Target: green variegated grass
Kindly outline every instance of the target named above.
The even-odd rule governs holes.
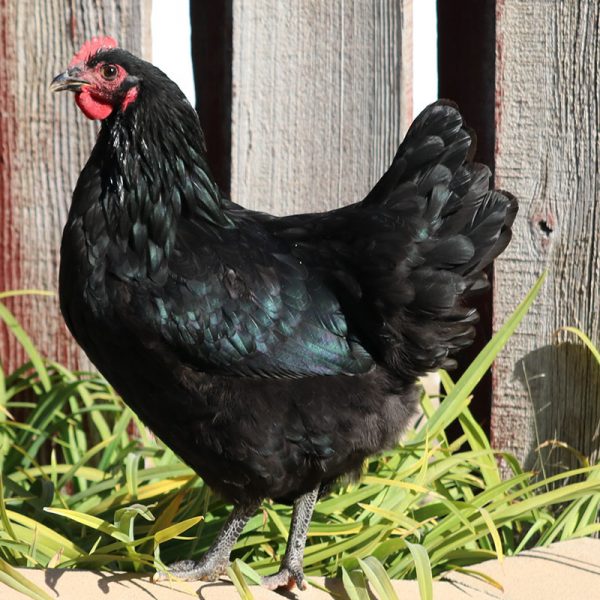
[[[212,494],[199,478],[148,432],[103,379],[94,374],[76,373],[41,357],[5,305],[0,305],[0,316],[27,351],[30,361],[9,375],[0,371],[0,461],[2,469],[0,496],[0,581],[36,598],[47,597],[14,570],[14,566],[109,569],[149,572],[177,559],[201,556],[227,517],[230,507]],[[524,472],[514,457],[494,451],[468,408],[471,391],[524,316],[542,284],[542,279],[457,383],[442,371],[444,394],[437,409],[425,394],[422,400],[424,415],[397,448],[367,461],[361,482],[341,485],[316,506],[305,556],[306,575],[340,575],[350,599],[368,598],[367,588],[382,598],[393,598],[390,578],[417,578],[422,599],[432,598],[432,579],[455,568],[499,585],[470,567],[484,560],[513,555],[529,547],[596,533],[600,494],[600,466],[583,462],[583,467],[540,480],[535,473]],[[261,511],[251,519],[237,545],[229,574],[241,597],[252,597],[248,583],[275,571],[284,551],[291,508],[265,502]],[[462,432],[458,439],[449,440],[445,429],[457,421]],[[510,479],[500,477],[499,458],[511,471]],[[595,353],[594,345],[577,330],[571,330]]]

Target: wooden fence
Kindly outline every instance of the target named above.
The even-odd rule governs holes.
[[[0,265],[0,290],[37,289],[56,291],[60,240],[72,193],[77,177],[93,146],[98,125],[83,118],[74,105],[73,99],[49,93],[48,88],[53,76],[64,70],[83,41],[101,32],[110,32],[135,52],[149,54],[150,2],[137,0],[104,1],[84,0],[76,3],[66,0],[56,2],[4,0],[0,4]],[[35,296],[23,296],[7,302],[43,354],[75,368],[89,367],[67,332],[60,316],[57,299]],[[6,370],[24,361],[24,352],[3,326],[0,330],[0,358]]]
[[[600,197],[598,167],[600,12],[597,2],[549,0],[439,0],[440,94],[458,100],[469,122],[479,130],[481,160],[496,166],[496,184],[518,195],[521,205],[513,243],[495,266],[493,296],[481,302],[483,339],[503,322],[544,268],[551,272],[541,297],[495,366],[492,385],[478,389],[475,407],[482,423],[490,420],[494,443],[534,462],[536,439],[559,438],[591,455],[600,449],[600,369],[574,339],[556,344],[554,333],[561,325],[577,325],[596,341],[600,338],[598,302]],[[385,169],[410,120],[412,71],[411,0],[299,0],[295,3],[281,0],[194,0],[191,4],[198,109],[206,128],[210,159],[220,184],[235,200],[250,207],[279,213],[334,208],[360,199]],[[52,76],[61,70],[84,39],[100,33],[113,35],[127,48],[149,58],[150,0],[27,2],[4,0],[0,4],[0,289],[30,288],[56,289],[58,248],[71,190],[93,143],[97,127],[76,113],[71,97],[49,95],[47,88]],[[45,355],[76,367],[87,365],[64,330],[55,299],[27,297],[10,301],[10,306]],[[0,332],[0,356],[6,369],[23,360],[10,334]]]

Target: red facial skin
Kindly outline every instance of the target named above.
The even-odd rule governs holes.
[[[115,98],[121,85],[128,75],[126,71],[118,65],[109,65],[105,63],[100,63],[91,68],[86,68],[84,64],[80,67],[81,71],[81,75],[88,83],[82,87],[81,91],[76,93],[75,98],[77,105],[88,118],[94,120],[101,120],[107,118],[113,111],[115,107]],[[114,78],[107,78],[105,74],[110,72],[115,69],[117,73]]]
[[[102,49],[117,47],[117,42],[112,38],[106,37],[92,39],[86,42],[73,58],[69,66],[69,70],[78,69],[80,78],[87,82],[75,96],[75,101],[86,117],[93,120],[102,120],[108,117],[117,106],[117,99],[119,90],[124,81],[128,77],[128,73],[119,65],[113,65],[103,62],[88,68],[87,63],[92,56]],[[138,87],[131,87],[120,102],[120,110],[124,110],[137,98]]]

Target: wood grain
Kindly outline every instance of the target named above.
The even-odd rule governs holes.
[[[321,211],[360,200],[382,174],[391,159],[412,115],[411,1],[407,0],[386,0],[379,2],[348,0],[285,2],[278,0],[233,0],[233,70],[231,191],[233,199],[248,207],[280,214],[304,211]]]
[[[63,0],[54,2],[3,0],[0,35],[0,95],[2,119],[0,125],[0,209],[1,223],[0,290],[34,288],[56,291],[60,238],[76,179],[93,146],[98,124],[87,121],[77,109],[69,94],[49,94],[48,87],[53,76],[65,69],[73,54],[87,38],[100,34],[112,35],[125,47],[136,53],[149,54],[150,0],[118,0],[98,2],[94,0]],[[77,368],[86,364],[65,328],[59,312],[57,300],[30,296],[7,302],[43,354]],[[11,334],[0,328],[0,354],[5,370],[20,364],[25,356]]]
[[[555,337],[555,330],[564,325],[578,326],[598,344],[600,340],[600,251],[598,246],[600,219],[599,165],[600,87],[600,4],[588,1],[504,0],[497,5],[497,111],[496,184],[518,195],[521,205],[513,242],[496,265],[494,309],[496,330],[545,268],[550,274],[539,299],[499,359],[494,370],[493,434],[495,446],[514,451],[532,466],[538,458],[534,450],[538,442],[551,438],[559,439],[597,458],[600,447],[600,368],[573,338]],[[554,452],[548,463],[572,462],[567,453]]]

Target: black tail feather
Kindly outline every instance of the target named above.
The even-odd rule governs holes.
[[[458,350],[470,344],[474,335],[473,323],[477,318],[476,312],[468,307],[468,296],[489,286],[484,270],[505,248],[511,239],[511,227],[518,209],[516,199],[506,192],[490,190],[491,172],[486,166],[469,161],[475,150],[474,136],[463,124],[461,116],[453,103],[441,101],[425,109],[415,120],[397,153],[390,169],[366,199],[369,204],[382,200],[382,204],[393,209],[395,205],[391,198],[403,198],[405,208],[412,206],[414,223],[427,223],[427,234],[417,241],[421,259],[418,265],[413,265],[402,284],[412,286],[411,302],[389,309],[388,325],[396,337],[396,343],[388,347],[387,360],[401,372],[417,375],[429,370],[452,365],[454,361],[449,357]],[[406,187],[407,180],[414,182],[417,195],[409,202],[410,191]],[[387,189],[388,199],[377,197]],[[395,179],[398,189],[392,186]]]

